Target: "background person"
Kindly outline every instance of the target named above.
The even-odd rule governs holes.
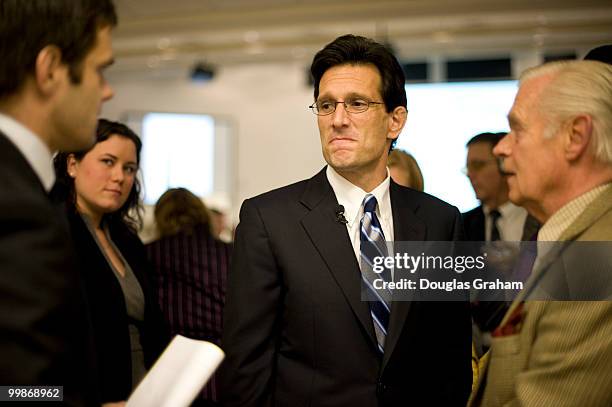
[[[167,344],[168,335],[149,283],[150,268],[144,248],[135,231],[139,225],[140,185],[136,175],[139,167],[141,144],[139,137],[125,125],[101,119],[97,128],[95,145],[90,149],[72,153],[62,153],[57,155],[54,162],[58,180],[61,184],[56,191],[58,197],[63,196],[79,262],[78,267],[85,281],[87,298],[91,311],[91,318],[94,332],[95,350],[99,371],[99,390],[103,403],[121,401],[126,399]]]
[[[506,177],[502,172],[493,153],[493,149],[506,134],[486,132],[475,135],[467,143],[466,173],[481,205],[461,215],[467,240],[479,242],[494,242],[498,241],[515,242],[522,240],[529,240],[537,232],[539,225],[536,219],[528,215],[525,209],[512,203],[508,196],[508,186]],[[476,355],[481,358],[490,345],[490,332],[497,327],[507,310],[509,304],[501,299],[497,301],[480,301],[472,303],[472,316],[475,323],[473,327],[473,337]]]
[[[211,230],[210,214],[200,198],[184,188],[174,188],[165,192],[159,199],[155,207],[155,218],[159,239],[146,245],[147,255],[154,266],[153,279],[159,303],[172,336],[177,334],[196,339],[205,340],[220,345],[223,326],[222,321],[225,298],[227,275],[231,258],[231,246],[213,237]],[[197,401],[198,405],[215,405],[219,400],[217,378],[213,374]]]
[[[215,238],[222,241],[226,243],[231,243],[233,240],[233,235],[232,230],[228,222],[228,217],[225,211],[219,208],[209,207],[208,209],[210,217],[211,232]]]
[[[508,195],[508,187],[506,177],[501,172],[492,150],[507,133],[487,133],[478,134],[467,142],[466,174],[481,205],[463,214],[464,228],[468,240],[477,241],[512,241],[529,240],[524,238],[524,231],[528,214],[525,209],[510,202]],[[530,229],[527,233],[535,233],[530,223]]]
[[[402,150],[393,149],[389,154],[387,162],[391,178],[400,185],[418,190],[419,191],[424,191],[424,181],[422,173],[416,159],[410,154]]]

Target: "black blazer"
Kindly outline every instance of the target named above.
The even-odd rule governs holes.
[[[485,217],[482,205],[462,214],[463,224],[466,237],[466,240],[471,241],[485,241]]]
[[[482,205],[462,214],[463,224],[466,236],[466,240],[471,241],[485,241],[485,217]],[[540,227],[539,223],[533,216],[528,214],[523,226],[523,230],[521,238],[522,241],[526,241],[531,240],[538,231]]]
[[[60,209],[51,203],[39,179],[19,150],[0,131],[0,385],[63,385],[65,405],[95,405],[97,401],[94,384],[88,378],[96,374],[92,359],[88,357],[88,347],[91,339],[81,283],[74,262],[74,254],[65,217]]]
[[[368,304],[360,299],[361,280],[359,267],[345,225],[336,220],[335,210],[338,204],[324,170],[311,179],[269,192],[244,202],[237,231],[232,268],[229,277],[222,346],[226,353],[226,359],[222,367],[223,397],[227,406],[395,406],[422,405],[465,406],[471,387],[471,329],[469,309],[465,303],[441,303],[393,302],[384,357],[379,356]],[[391,183],[390,192],[396,241],[423,240],[455,240],[461,238],[460,214],[455,208],[431,196]]]
[[[75,242],[80,271],[86,283],[86,292],[90,307],[95,340],[95,350],[99,372],[99,388],[102,402],[126,400],[132,390],[131,367],[131,350],[128,325],[128,319],[124,297],[120,284],[81,216],[76,212],[69,210],[68,217],[73,238]],[[124,226],[119,224],[111,226],[110,233],[113,241],[131,267],[142,288],[145,299],[145,309],[144,322],[140,328],[140,333],[146,364],[149,368],[168,343],[168,334],[156,301],[149,284],[150,268],[143,245],[138,237],[132,233]]]

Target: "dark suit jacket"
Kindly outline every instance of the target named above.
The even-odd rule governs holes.
[[[85,281],[87,298],[90,305],[92,322],[95,338],[95,349],[99,370],[99,387],[102,402],[126,400],[132,390],[131,365],[131,350],[128,326],[128,319],[123,292],[118,280],[80,215],[73,211],[68,211],[68,218],[77,253],[80,271]],[[149,368],[168,343],[168,334],[156,301],[151,291],[149,280],[150,268],[143,245],[137,236],[133,234],[123,225],[113,225],[110,230],[112,240],[130,265],[142,288],[145,298],[145,308],[144,323],[139,327],[146,365]]]
[[[88,381],[89,375],[95,375],[95,369],[87,353],[90,334],[81,283],[74,264],[74,253],[65,218],[59,208],[51,203],[39,179],[22,154],[4,135],[0,133],[0,355],[0,385],[63,385],[65,402],[70,405],[94,405],[97,400],[94,387]]]
[[[485,241],[485,217],[482,205],[462,214],[462,217],[466,240],[471,241]],[[521,238],[522,241],[531,240],[540,228],[538,221],[530,215],[528,215],[523,226],[523,230]]]
[[[323,170],[311,179],[278,189],[245,201],[241,210],[241,221],[237,230],[232,268],[229,276],[223,342],[226,360],[222,368],[225,405],[266,406],[352,406],[465,405],[471,386],[471,329],[469,311],[464,303],[393,302],[384,358],[379,355],[368,304],[360,298],[361,281],[360,270],[345,225],[336,221],[335,208],[339,204]],[[393,215],[395,240],[454,240],[461,237],[460,212],[438,199],[391,182],[390,193]]]
[[[482,205],[462,214],[463,224],[466,240],[471,241],[485,241],[485,217]]]

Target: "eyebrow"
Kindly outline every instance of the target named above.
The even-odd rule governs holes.
[[[509,123],[510,127],[517,127],[521,128],[522,127],[522,123],[518,117],[514,113],[510,112],[507,116],[507,119]]]
[[[111,158],[115,160],[118,160],[118,157],[110,153],[103,153],[103,156],[106,156]],[[127,161],[126,164],[132,164],[138,166],[138,163],[133,161]]]
[[[355,92],[351,92],[344,96],[344,100],[351,99],[360,99],[373,100],[373,98],[371,98],[360,93]],[[319,96],[317,100],[328,100],[333,98],[327,94],[323,94]]]

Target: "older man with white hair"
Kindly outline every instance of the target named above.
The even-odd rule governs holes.
[[[521,75],[519,91],[508,117],[511,131],[494,149],[494,153],[503,159],[504,171],[508,173],[509,197],[515,204],[523,206],[543,224],[537,241],[561,241],[554,250],[538,254],[530,278],[493,335],[490,358],[485,370],[469,404],[488,406],[611,406],[612,400],[612,301],[594,301],[601,298],[584,298],[592,301],[570,301],[568,297],[558,298],[566,301],[530,301],[539,284],[555,270],[560,270],[568,280],[587,279],[590,264],[578,256],[576,248],[585,242],[612,240],[612,66],[593,61],[552,62],[529,70]],[[612,273],[612,252],[596,260],[604,265],[604,273]]]

